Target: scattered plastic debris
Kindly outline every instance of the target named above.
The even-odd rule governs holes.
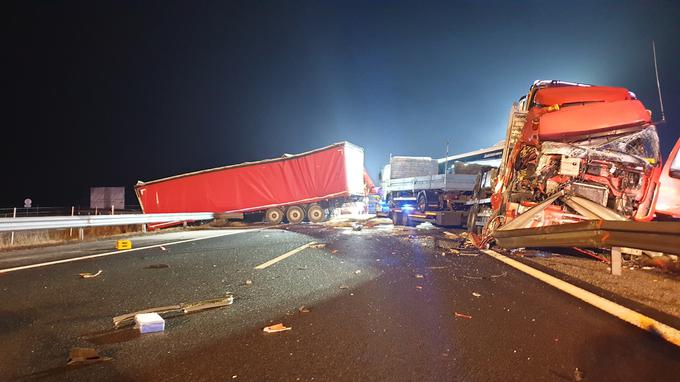
[[[436,228],[432,223],[428,222],[424,222],[419,224],[416,226],[416,229],[434,229]]]
[[[430,266],[425,268],[428,268],[426,269],[435,270],[445,269],[449,268],[446,266]]]
[[[454,316],[457,317],[469,319],[472,319],[472,316],[465,314],[457,312],[454,312]]]
[[[355,231],[361,231],[363,229],[363,225],[361,224],[356,223],[352,225],[352,229]]]
[[[174,305],[150,308],[117,316],[112,319],[115,328],[117,328],[124,324],[131,322],[134,318],[137,315],[145,313],[156,313],[160,314],[173,312],[178,313],[188,314],[204,310],[222,307],[232,304],[235,298],[228,292],[226,297],[206,300],[190,303],[185,303]]]
[[[353,272],[356,274],[360,274],[361,272],[361,270],[357,270]]]
[[[640,268],[643,270],[651,270],[655,268],[648,266],[644,266]]]
[[[252,280],[249,279],[245,281],[245,285],[249,285],[248,286],[253,284]]]
[[[285,331],[292,330],[292,327],[287,327],[282,324],[283,323],[280,323],[266,327],[262,330],[266,333],[276,333]]]
[[[336,249],[334,250],[332,250],[331,253],[334,254],[338,252],[338,250]]]
[[[82,278],[93,278],[99,276],[101,273],[102,275],[103,270],[99,270],[98,272],[94,273],[87,272],[79,273],[79,277]]]
[[[298,310],[301,313],[308,313],[311,311],[305,306],[303,305],[299,307]]]
[[[503,272],[500,274],[496,274],[490,275],[490,278],[493,279],[501,277],[503,277],[507,276],[507,272]]]
[[[421,279],[425,277],[421,274],[417,274],[416,273],[415,278]]]
[[[416,289],[421,290],[423,289],[423,287],[419,285],[418,286],[417,284]]]
[[[158,247],[163,251],[164,251],[168,250],[163,246]]]
[[[317,244],[310,245],[309,248],[316,248],[318,249],[327,247],[325,243],[315,243]]]
[[[350,286],[342,285],[338,288],[341,289],[349,289],[349,287]]]
[[[160,332],[164,331],[165,324],[165,320],[157,313],[144,313],[135,315],[134,319],[135,323],[135,328],[139,330],[140,333],[149,333]]]
[[[69,353],[69,357],[67,361],[67,365],[89,364],[111,360],[112,358],[108,357],[104,357],[100,356],[96,350],[92,348],[83,348],[77,347],[71,349]]]
[[[476,297],[481,297],[481,294],[480,294],[476,292],[472,292],[472,295]]]
[[[306,265],[304,266],[302,266],[298,267],[298,270],[307,270],[308,268],[308,266]]]
[[[460,256],[463,256],[476,257],[480,254],[476,252],[458,252]]]

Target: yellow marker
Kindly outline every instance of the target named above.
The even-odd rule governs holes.
[[[116,247],[114,247],[118,250],[124,250],[131,249],[132,247],[132,242],[129,240],[117,240],[116,243]]]

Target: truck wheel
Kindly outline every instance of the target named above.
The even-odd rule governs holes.
[[[417,206],[418,210],[422,213],[426,213],[428,206],[428,200],[427,196],[425,192],[421,191],[418,196],[417,201]]]
[[[393,225],[402,225],[402,213],[400,212],[392,212],[392,217]]]
[[[310,222],[314,223],[318,223],[324,220],[325,214],[323,209],[317,204],[313,204],[308,208],[307,213],[308,218]]]
[[[281,208],[275,207],[276,208],[271,208],[266,211],[265,216],[265,221],[269,223],[276,224],[280,224],[283,219],[284,214]]]
[[[287,209],[286,214],[287,219],[289,223],[294,224],[300,223],[304,218],[304,211],[301,207],[297,206],[292,206]]]

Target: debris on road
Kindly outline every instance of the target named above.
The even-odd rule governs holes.
[[[282,324],[283,323],[280,323],[266,327],[262,330],[266,333],[276,333],[285,331],[292,330],[292,327],[287,327]]]
[[[160,314],[169,313],[176,313],[189,314],[204,310],[222,307],[232,304],[234,300],[233,295],[229,294],[226,297],[206,300],[190,303],[184,303],[175,305],[156,307],[142,310],[117,316],[112,319],[114,328],[118,328],[123,324],[128,323],[133,320],[136,315],[147,313],[156,313]]]
[[[331,253],[334,254],[338,252],[338,250],[336,249],[334,250],[332,250]]]
[[[446,269],[449,267],[445,266],[429,266],[425,268],[428,268],[426,269],[435,270]]]
[[[326,243],[317,243],[309,246],[308,248],[315,248],[319,249],[324,248],[326,247]]]
[[[352,225],[352,229],[355,231],[361,231],[363,229],[363,225],[361,224],[356,223]]]
[[[350,286],[342,285],[338,288],[341,289],[349,289],[349,287]]]
[[[166,248],[163,246],[158,247],[163,251],[166,251]]]
[[[244,284],[248,286],[253,284],[252,280],[248,279],[249,280],[246,280]]]
[[[99,276],[101,273],[102,275],[103,270],[98,270],[98,272],[94,273],[87,272],[79,273],[79,277],[82,278],[93,278]]]
[[[430,222],[425,222],[418,224],[416,227],[416,229],[427,230],[431,229],[435,229],[438,227],[436,227]]]
[[[142,313],[134,316],[135,328],[139,330],[140,333],[149,333],[160,332],[164,331],[165,324],[165,320],[157,313]]]
[[[480,254],[476,252],[459,252],[459,255],[462,256],[476,257]]]
[[[417,274],[416,273],[415,278],[421,279],[425,277],[421,274]]]
[[[143,268],[148,269],[160,269],[169,268],[169,266],[168,264],[164,264],[160,263],[162,264],[155,264],[149,265]]]
[[[129,240],[117,240],[116,242],[115,249],[120,250],[128,250],[132,248],[132,242]]]
[[[353,272],[356,274],[360,274],[361,272],[361,270],[357,270]]]
[[[503,277],[507,276],[507,272],[503,272],[500,274],[496,274],[490,275],[490,278],[493,279],[501,277]]]
[[[484,278],[480,276],[474,276],[462,275],[461,277],[468,279],[478,280],[482,280]]]
[[[301,313],[308,313],[311,311],[305,306],[303,305],[299,307],[298,310]]]
[[[306,265],[304,266],[302,266],[298,267],[298,270],[307,270],[308,268],[308,266]]]
[[[481,294],[480,294],[476,292],[472,292],[472,295],[476,297],[481,297]]]
[[[574,381],[578,382],[583,381],[584,377],[583,373],[577,366],[574,371]]]
[[[416,287],[417,290],[421,290],[424,288],[422,286],[418,285]]]
[[[459,235],[451,232],[445,231],[442,233],[447,237],[453,239],[459,239],[460,237]]]
[[[69,353],[69,357],[67,361],[67,365],[77,365],[90,364],[94,363],[108,361],[113,359],[109,357],[104,357],[100,356],[96,350],[92,348],[84,348],[76,347],[71,349]]]
[[[472,316],[463,313],[455,312],[454,311],[454,316],[457,317],[469,319],[472,319]]]

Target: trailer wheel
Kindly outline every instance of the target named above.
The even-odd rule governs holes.
[[[304,211],[301,207],[297,206],[292,206],[287,209],[286,214],[287,219],[289,223],[294,224],[300,223],[304,218]]]
[[[324,220],[325,214],[323,209],[317,204],[313,204],[308,208],[307,213],[308,218],[310,222],[314,223],[318,223]]]
[[[282,208],[274,207],[276,208],[271,208],[266,211],[265,216],[265,221],[269,223],[276,224],[280,224],[283,219],[284,215],[282,210],[280,209]]]

